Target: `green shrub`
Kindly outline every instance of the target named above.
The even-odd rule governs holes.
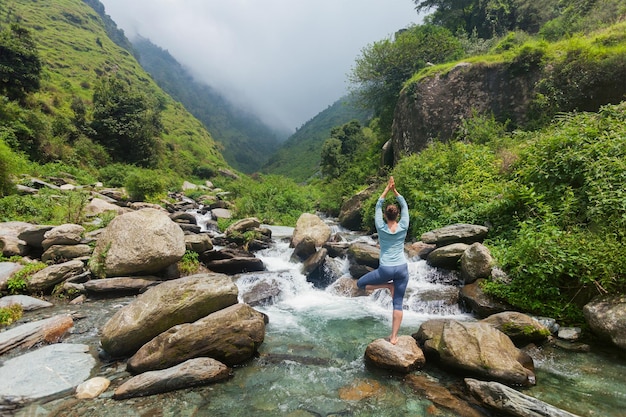
[[[200,266],[199,259],[198,261],[199,254],[193,251],[187,250],[180,261],[178,263],[178,268],[182,275],[185,276],[193,274],[197,272]]]
[[[135,171],[136,168],[132,166],[119,163],[114,163],[104,167],[99,170],[99,180],[103,182],[103,184],[109,187],[123,187],[125,184],[127,179],[131,173]]]
[[[48,266],[44,263],[40,262],[27,263],[21,270],[20,270],[15,273],[9,278],[7,282],[7,286],[9,293],[13,294],[26,293],[28,288],[28,280],[32,275]]]
[[[131,199],[135,201],[156,200],[160,197],[162,197],[166,190],[166,181],[160,172],[151,170],[137,169],[128,176],[125,182],[125,187]]]
[[[17,304],[12,304],[6,307],[0,307],[0,327],[7,326],[18,320],[22,317],[23,311],[21,305]]]
[[[15,186],[11,180],[10,175],[15,172],[14,163],[15,155],[5,143],[0,138],[0,197],[8,195],[15,191]]]

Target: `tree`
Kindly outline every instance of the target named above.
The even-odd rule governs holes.
[[[362,131],[359,121],[353,120],[341,126],[334,127],[331,131],[331,137],[323,143],[321,154],[321,171],[323,176],[332,178],[337,177],[343,172],[354,159],[359,150],[359,146],[365,141],[365,137]]]
[[[94,132],[94,140],[102,144],[109,152],[112,158],[116,161],[131,163],[146,167],[154,165],[157,161],[160,134],[162,129],[160,118],[160,109],[157,103],[145,94],[132,88],[129,84],[118,78],[103,78],[95,88],[93,99],[93,119],[91,126]]]
[[[42,65],[34,42],[28,30],[17,24],[12,24],[9,29],[0,32],[0,93],[4,94],[12,100],[20,100],[29,92],[37,91],[40,86],[40,76]]]
[[[404,83],[428,63],[439,63],[458,58],[462,55],[462,48],[460,43],[448,29],[432,25],[417,25],[398,32],[393,39],[385,39],[369,45],[362,50],[350,75],[349,79],[354,86],[354,91],[365,108],[373,108],[380,121],[381,129],[388,132],[391,128],[395,106]]]
[[[504,34],[509,31],[522,30],[531,33],[537,33],[542,25],[559,14],[560,0],[546,0],[542,1],[530,0],[414,0],[418,12],[435,9],[434,13],[427,18],[430,23],[444,27],[455,33],[459,31],[470,33],[476,32],[480,38],[488,38]]]

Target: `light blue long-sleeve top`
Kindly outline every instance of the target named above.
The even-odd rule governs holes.
[[[383,215],[382,206],[385,200],[383,198],[379,198],[376,204],[375,213],[375,224],[378,234],[380,249],[380,265],[387,266],[393,266],[405,264],[407,261],[404,252],[404,244],[409,225],[409,214],[407,204],[403,196],[399,195],[396,198],[400,206],[400,218],[395,233],[390,232],[387,224],[384,220]]]

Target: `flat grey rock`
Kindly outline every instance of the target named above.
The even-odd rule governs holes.
[[[22,307],[23,311],[31,311],[43,308],[52,307],[53,305],[52,303],[32,297],[24,295],[11,295],[0,298],[0,307],[7,307],[13,304],[18,304]]]

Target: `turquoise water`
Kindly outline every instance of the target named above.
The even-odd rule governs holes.
[[[277,416],[305,417],[310,416],[455,416],[413,392],[400,376],[366,367],[363,360],[364,349],[371,341],[390,335],[391,299],[386,292],[380,291],[368,297],[350,298],[335,294],[332,289],[316,290],[298,271],[300,266],[289,262],[290,250],[286,243],[279,242],[275,248],[258,254],[264,261],[270,272],[246,275],[237,282],[242,295],[258,280],[276,280],[282,292],[271,305],[257,308],[269,316],[265,340],[256,359],[234,369],[232,378],[226,382],[148,397],[119,401],[111,400],[112,390],[126,378],[123,362],[99,365],[92,375],[103,375],[113,380],[112,387],[97,400],[75,400],[70,393],[52,401],[32,405],[18,412],[18,416],[220,416],[228,417]],[[538,385],[524,392],[556,406],[583,416],[626,417],[626,359],[612,352],[573,353],[550,347],[544,347],[530,352],[535,360]],[[433,282],[434,271],[422,261],[410,262],[410,281],[405,303],[410,309],[406,311],[400,333],[412,335],[426,319],[441,317],[474,320],[449,303],[450,285]],[[88,343],[96,349],[98,342],[98,330],[113,312],[132,299],[126,299],[92,302],[76,308],[87,317],[76,324],[76,332],[66,340],[71,343]],[[462,378],[429,369],[429,373],[440,379],[442,384],[457,383]],[[347,262],[340,260],[333,267],[339,271],[347,271]],[[428,293],[427,301],[421,299],[424,293]]]

